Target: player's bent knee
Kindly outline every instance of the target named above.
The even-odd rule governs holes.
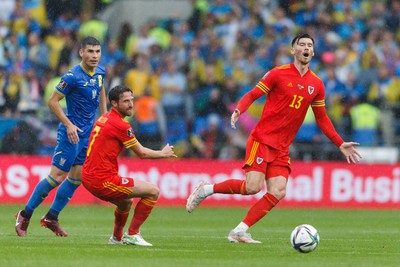
[[[284,189],[282,190],[273,190],[270,192],[269,193],[273,195],[273,196],[279,200],[282,200],[286,195],[286,190]]]
[[[258,186],[252,186],[246,185],[246,194],[248,195],[252,195],[256,194],[261,191],[262,187]]]
[[[157,200],[159,196],[160,192],[159,188],[157,186],[153,186],[150,191],[149,194],[152,199]]]

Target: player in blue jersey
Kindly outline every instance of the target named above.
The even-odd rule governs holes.
[[[55,149],[49,175],[37,184],[24,209],[16,213],[16,232],[18,236],[26,236],[30,219],[34,211],[48,195],[50,191],[60,185],[57,190],[55,198],[48,212],[40,221],[41,225],[52,230],[57,236],[69,236],[58,223],[58,215],[72,197],[75,191],[81,183],[81,170],[85,159],[88,142],[91,130],[95,121],[98,106],[103,115],[107,110],[106,97],[104,86],[105,68],[98,66],[101,55],[101,45],[95,37],[87,37],[82,40],[79,52],[82,59],[80,63],[64,74],[48,101],[48,105],[50,109],[60,121],[57,137],[57,145]],[[67,113],[64,112],[59,101],[65,97],[67,105]]]

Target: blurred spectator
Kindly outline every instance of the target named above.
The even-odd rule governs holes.
[[[187,83],[185,75],[177,69],[176,63],[170,58],[166,58],[166,70],[162,72],[159,78],[159,85],[161,93],[161,103],[166,117],[167,129],[167,143],[174,144],[187,138],[186,116],[186,83]]]
[[[135,101],[135,115],[136,127],[134,127],[136,136],[142,145],[154,149],[160,149],[165,142],[165,138],[166,128],[164,115],[161,106],[157,100],[150,94],[150,90],[145,89],[142,96],[138,97]]]
[[[32,67],[28,67],[22,80],[21,81],[21,88],[20,99],[18,103],[18,110],[23,114],[36,114],[37,111],[42,103],[42,99],[40,93],[40,84],[38,79],[35,75],[34,69]]]
[[[50,22],[50,26],[54,25],[57,20],[66,10],[70,10],[74,16],[77,16],[80,12],[82,4],[82,0],[46,0],[45,3],[46,10],[47,14],[47,16]]]
[[[14,73],[6,73],[4,78],[3,95],[5,101],[4,104],[4,116],[7,117],[19,117],[19,112],[17,108],[20,100],[21,90],[21,75]]]
[[[15,0],[4,0],[0,1],[0,20],[4,21],[8,21],[15,8],[16,2]]]
[[[380,144],[379,139],[379,129],[380,125],[381,113],[379,109],[375,106],[367,102],[365,97],[363,97],[350,109],[350,113],[352,125],[352,134],[351,139],[355,142],[359,142],[363,146],[376,146]]]
[[[124,52],[126,56],[126,57],[131,58],[133,55],[136,49],[136,45],[137,37],[135,34],[133,29],[129,22],[124,22],[120,27],[119,32],[117,36],[117,41],[118,49]]]
[[[337,77],[336,72],[334,66],[330,65],[332,66],[327,66],[325,78],[322,78],[325,86],[325,90],[327,98],[326,100],[327,110],[332,120],[335,124],[339,124],[343,114],[342,100],[346,93],[344,85]]]
[[[73,65],[73,60],[76,56],[78,54],[77,39],[75,31],[70,33],[65,35],[64,38],[64,44],[60,52],[58,63],[56,68],[56,72],[59,73],[61,72],[59,70],[62,65],[71,66]]]
[[[42,78],[46,70],[49,65],[49,48],[39,35],[35,32],[30,32],[28,35],[28,61],[35,71],[35,74],[39,80]]]
[[[379,75],[377,80],[373,82],[371,86],[368,90],[367,97],[368,101],[378,106],[381,111],[382,134],[383,134],[384,145],[390,146],[395,143],[395,127],[396,123],[397,111],[400,101],[400,91],[397,89],[400,88],[400,79],[397,77],[391,76],[389,68],[384,65],[379,69]]]
[[[160,85],[158,81],[158,77],[154,72],[153,74],[149,61],[149,56],[143,53],[139,53],[134,55],[132,59],[134,67],[128,70],[126,74],[124,82],[126,86],[131,87],[134,97],[139,97],[143,94],[145,89],[148,87],[153,97],[155,97],[158,101],[160,98]]]
[[[54,28],[53,26],[54,31],[61,31],[63,35],[71,34],[73,32],[78,32],[80,27],[80,21],[78,17],[74,12],[72,9],[65,9],[61,15],[57,17],[55,23]]]
[[[92,36],[99,40],[100,43],[103,43],[107,41],[109,37],[109,33],[108,24],[105,22],[100,20],[100,19],[97,14],[93,17],[83,21],[79,30],[79,34],[81,38],[87,37],[88,36]]]
[[[107,93],[113,87],[124,83],[124,78],[123,80],[125,65],[126,65],[125,60],[121,59],[114,64],[115,65],[108,64],[106,67],[106,73],[105,86]]]
[[[126,59],[125,54],[120,50],[119,49],[116,40],[112,39],[111,39],[107,41],[106,48],[102,50],[102,55],[100,64],[105,66],[110,65],[115,65],[117,61]]]
[[[216,19],[218,23],[222,23],[226,21],[230,13],[233,12],[232,2],[225,0],[215,0],[211,2],[208,12],[208,14],[212,15]]]
[[[198,156],[201,158],[215,159],[219,158],[220,153],[223,148],[227,143],[227,138],[224,132],[221,124],[221,120],[219,116],[215,114],[210,114],[207,119],[208,127],[203,130],[199,135],[200,136],[194,135],[191,138],[191,142],[194,147],[198,152]]]

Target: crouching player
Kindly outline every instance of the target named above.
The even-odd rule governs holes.
[[[118,175],[118,165],[117,158],[119,154],[124,147],[130,149],[142,159],[171,158],[176,157],[172,146],[167,144],[162,150],[153,150],[142,146],[136,138],[130,125],[124,118],[133,115],[133,94],[129,87],[119,85],[111,89],[108,96],[111,106],[110,112],[103,114],[96,122],[92,130],[87,151],[87,157],[82,170],[82,183],[86,189],[98,198],[116,205],[114,213],[115,217],[113,234],[109,240],[109,244],[127,244],[143,246],[153,246],[144,240],[140,233],[140,228],[150,214],[158,199],[159,191],[157,186],[145,181],[135,180],[129,177],[122,177]],[[133,198],[140,198],[134,209],[134,213],[127,232],[124,233],[124,228],[126,224],[133,201]]]

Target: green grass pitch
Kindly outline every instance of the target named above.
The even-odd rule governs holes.
[[[227,242],[226,235],[246,214],[247,208],[210,208],[200,207],[191,214],[187,213],[183,207],[156,207],[146,223],[142,227],[142,235],[153,247],[141,247],[121,245],[108,245],[107,242],[113,230],[113,206],[68,206],[60,216],[60,222],[69,234],[68,238],[57,237],[50,230],[40,227],[39,218],[47,211],[48,206],[39,207],[32,218],[27,238],[16,237],[14,226],[15,222],[14,215],[21,206],[9,205],[1,205],[0,210],[0,267],[25,266],[55,267],[74,266],[162,267],[197,266],[205,267],[224,266],[327,266],[357,266],[400,266],[400,212],[396,210],[371,211],[361,210],[282,209],[276,208],[250,230],[254,238],[263,242],[262,244],[234,244]],[[318,229],[321,240],[316,250],[308,254],[299,253],[290,246],[289,236],[295,226],[303,223],[311,224]]]

